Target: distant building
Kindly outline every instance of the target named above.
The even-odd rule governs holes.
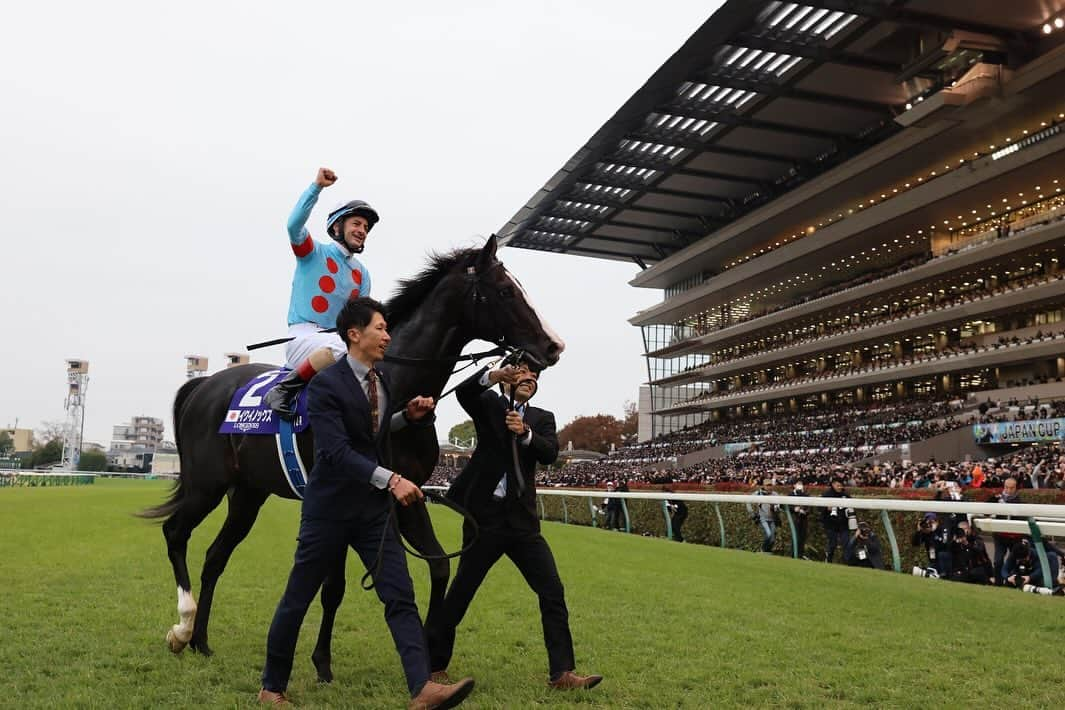
[[[155,475],[171,475],[180,473],[180,460],[176,445],[171,442],[164,442],[157,448],[153,458],[151,468],[151,473]]]
[[[150,470],[156,449],[162,444],[164,425],[162,419],[144,416],[136,416],[128,423],[113,427],[113,437],[107,454],[109,466],[124,469],[136,469],[144,471]]]
[[[14,447],[14,453],[18,454],[32,451],[34,447],[34,437],[32,429],[12,428],[2,428],[0,432],[6,433],[13,441]]]

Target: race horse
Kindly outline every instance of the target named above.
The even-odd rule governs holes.
[[[140,514],[147,518],[166,518],[162,528],[177,585],[179,622],[167,632],[167,644],[177,654],[187,646],[209,656],[208,625],[216,584],[233,552],[250,531],[263,504],[270,495],[297,499],[282,469],[273,435],[218,434],[234,393],[254,378],[276,367],[251,363],[185,382],[176,395],[173,415],[181,469],[179,481],[167,501]],[[385,309],[392,340],[383,368],[390,378],[392,402],[399,405],[420,394],[439,398],[465,345],[477,339],[524,351],[548,365],[556,363],[564,345],[538,315],[523,288],[496,257],[497,240],[493,235],[483,247],[433,255],[425,271],[401,283]],[[404,507],[396,506],[396,520],[403,536],[414,550],[430,559],[430,593],[426,623],[439,611],[450,574],[450,564],[434,533],[424,501]],[[392,435],[393,468],[418,485],[426,483],[439,456],[435,427],[408,427]],[[330,573],[321,590],[323,617],[312,659],[321,681],[332,680],[330,645],[334,618],[345,591],[344,560]],[[202,572],[199,605],[193,596],[186,558],[187,543],[193,531],[224,497],[228,497],[228,516],[208,550]],[[308,471],[312,467],[313,437],[309,430],[297,435],[296,443]]]

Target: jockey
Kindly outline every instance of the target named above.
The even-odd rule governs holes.
[[[294,416],[295,396],[314,374],[344,356],[346,348],[338,334],[319,331],[335,327],[336,316],[349,299],[370,295],[371,281],[369,271],[355,255],[362,253],[368,233],[379,220],[377,212],[366,202],[354,200],[337,205],[328,215],[326,229],[333,242],[315,242],[305,225],[322,189],[336,183],[337,175],[330,169],[320,168],[315,180],[300,197],[288,220],[289,243],[296,258],[288,316],[288,335],[293,338],[286,346],[286,364],[293,370],[265,396],[265,402],[286,419]]]

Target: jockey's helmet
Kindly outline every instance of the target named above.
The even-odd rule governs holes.
[[[367,221],[367,234],[379,220],[379,214],[366,202],[358,199],[338,204],[328,215],[326,227],[327,233],[335,240],[343,242],[343,236],[334,234],[332,230],[333,225],[341,221],[348,216],[357,215],[364,217]]]

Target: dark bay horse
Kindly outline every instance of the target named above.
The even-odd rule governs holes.
[[[178,622],[167,632],[167,643],[176,654],[187,646],[209,656],[208,625],[215,586],[236,546],[247,536],[264,502],[271,494],[292,499],[296,497],[283,474],[274,436],[217,434],[234,393],[249,380],[274,367],[256,363],[227,369],[208,377],[192,379],[179,388],[174,405],[174,422],[181,467],[179,482],[166,502],[141,514],[147,518],[166,518],[162,528],[178,588]],[[522,288],[497,259],[494,235],[482,249],[461,250],[433,257],[423,273],[400,283],[396,295],[385,305],[392,339],[388,354],[398,360],[382,364],[390,379],[393,402],[398,405],[417,395],[439,397],[463,348],[475,338],[526,350],[548,364],[556,363],[564,345],[536,312]],[[418,553],[438,558],[429,561],[431,585],[427,621],[439,611],[451,568],[433,531],[425,503],[397,508],[397,520],[403,536]],[[420,486],[429,478],[438,458],[438,441],[433,427],[409,427],[392,436],[393,468]],[[206,553],[198,608],[192,593],[186,558],[187,543],[193,530],[224,498],[228,496],[228,514],[220,531]],[[323,619],[313,658],[320,680],[331,681],[330,643],[334,618],[345,591],[344,564],[327,578],[322,590]],[[308,471],[312,465],[313,443],[310,430],[296,439]]]

